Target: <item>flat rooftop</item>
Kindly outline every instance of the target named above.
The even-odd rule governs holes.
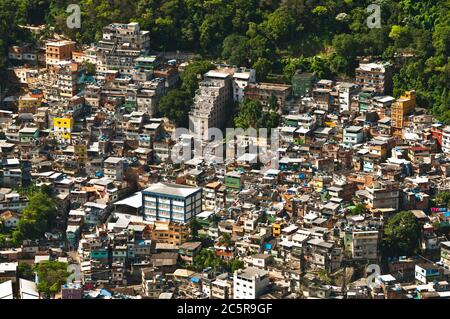
[[[148,192],[161,194],[162,195],[185,197],[189,196],[201,190],[200,188],[192,187],[187,186],[183,185],[164,183],[158,183],[152,185],[143,191],[145,193],[144,194]]]

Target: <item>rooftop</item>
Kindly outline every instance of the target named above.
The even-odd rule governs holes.
[[[154,184],[147,188],[143,191],[144,195],[147,193],[155,193],[163,195],[175,196],[182,197],[187,197],[194,194],[202,189],[198,188],[181,185],[176,184],[162,183],[156,183],[158,184]]]

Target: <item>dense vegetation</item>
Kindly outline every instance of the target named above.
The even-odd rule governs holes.
[[[239,269],[244,268],[244,263],[242,260],[235,258],[230,259],[228,262],[224,261],[223,259],[216,255],[214,251],[209,249],[202,249],[199,254],[195,256],[193,265],[187,267],[197,271],[201,271],[205,269],[210,267],[213,271],[220,271],[220,270],[229,272],[233,273]]]
[[[0,247],[5,246],[17,246],[21,245],[23,240],[28,239],[35,240],[43,238],[45,233],[51,231],[55,225],[56,221],[57,210],[55,201],[51,198],[51,189],[47,187],[41,187],[31,186],[29,187],[18,190],[22,196],[27,196],[29,200],[28,204],[21,214],[19,222],[17,227],[8,229],[0,224]]]
[[[62,262],[54,261],[42,261],[34,267],[34,271],[35,271],[37,275],[39,280],[37,285],[38,291],[42,294],[44,298],[49,299],[53,297],[57,293],[61,290],[61,286],[66,283],[67,279],[71,274],[67,271],[67,264]]]
[[[394,62],[397,66],[393,94],[398,97],[405,89],[416,89],[420,106],[431,108],[440,119],[450,123],[450,64],[448,58],[450,51],[450,0],[240,0],[78,0],[82,13],[82,29],[69,30],[66,26],[66,6],[74,1],[60,0],[0,0],[0,49],[3,63],[7,46],[27,37],[16,25],[27,23],[35,24],[47,22],[56,27],[56,31],[63,32],[80,42],[88,44],[100,39],[102,27],[111,22],[139,21],[143,29],[151,30],[152,48],[159,50],[185,50],[197,52],[208,58],[223,59],[235,64],[252,66],[257,69],[260,81],[273,74],[283,74],[288,81],[296,68],[312,71],[319,77],[351,76],[356,64],[356,57],[362,55],[380,56]],[[382,18],[381,28],[369,29],[365,21],[369,15],[366,9],[370,3],[380,3]]]
[[[173,121],[180,127],[188,127],[188,114],[196,91],[199,87],[197,76],[205,73],[213,68],[213,65],[209,62],[200,60],[189,64],[181,75],[181,83],[180,87],[172,90],[162,97],[158,104],[158,111],[159,115],[167,117]]]
[[[398,213],[388,220],[384,228],[383,245],[383,252],[387,257],[410,256],[417,252],[419,248],[420,242],[421,227],[417,219],[411,211],[403,211]]]
[[[257,129],[260,128],[273,128],[277,127],[280,123],[280,116],[276,111],[278,107],[275,97],[275,102],[269,103],[269,111],[263,111],[263,106],[260,101],[249,100],[245,100],[242,104],[238,116],[234,120],[236,127],[244,129],[253,128]]]
[[[35,240],[40,239],[44,236],[44,233],[52,229],[52,226],[54,226],[56,213],[56,205],[53,199],[46,193],[42,192],[38,192],[29,197],[29,203],[22,213],[17,230],[13,231],[13,241],[17,244],[21,243],[22,240],[27,239]]]

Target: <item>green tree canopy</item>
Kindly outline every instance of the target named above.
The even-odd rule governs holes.
[[[244,268],[245,265],[243,261],[237,258],[232,258],[228,263],[227,267],[229,271],[229,272],[233,273],[237,270]]]
[[[202,226],[197,219],[198,218],[193,218],[190,222],[189,224],[191,232],[191,236],[193,240],[198,239],[198,233],[202,228]]]
[[[450,203],[450,192],[448,191],[441,191],[434,197],[433,201],[434,201],[436,205],[442,206],[446,206],[448,207]]]
[[[35,268],[38,278],[38,285],[37,285],[39,292],[43,294],[46,298],[50,298],[61,290],[61,286],[66,283],[67,279],[71,274],[67,271],[67,264],[65,263],[54,261],[43,261],[38,264]]]
[[[421,228],[418,221],[412,212],[408,211],[402,211],[390,218],[384,227],[383,246],[383,252],[388,256],[402,256],[404,255],[409,256],[417,252],[421,235]]]
[[[162,97],[158,104],[158,113],[161,115],[166,117],[175,122],[178,126],[183,127],[187,127],[188,121],[188,114],[192,105],[192,98],[190,94],[186,91],[179,89],[174,89],[169,91],[166,95]]]
[[[230,63],[234,65],[241,66],[246,66],[248,60],[249,52],[249,48],[247,43],[248,39],[245,36],[234,34],[227,36],[224,40],[222,47],[222,57]]]
[[[43,237],[44,233],[51,230],[55,223],[57,210],[56,209],[56,205],[53,199],[46,193],[41,191],[32,194],[29,198],[29,202],[27,206],[23,211],[17,229],[13,233],[13,239],[16,244],[20,244],[22,240],[27,239],[35,240]]]
[[[30,280],[34,280],[34,274],[33,267],[29,264],[25,262],[19,262],[17,270],[18,274],[18,277],[23,279]]]
[[[235,127],[244,129],[253,128],[257,129],[260,128],[266,128],[270,129],[278,126],[280,121],[280,117],[278,113],[272,110],[268,112],[264,112],[261,102],[253,100],[245,100],[242,104],[237,116],[234,120]],[[272,107],[275,108],[276,107],[276,103],[272,101]]]
[[[224,269],[225,265],[225,264],[222,259],[217,256],[214,251],[214,250],[209,249],[205,248],[201,250],[199,254],[194,257],[194,266],[197,271],[200,271],[209,267],[216,271],[216,270],[220,270]]]
[[[193,97],[195,93],[199,86],[199,78],[203,76],[207,71],[211,70],[214,66],[210,62],[206,61],[194,61],[188,65],[181,75],[182,83],[182,89],[189,93]]]

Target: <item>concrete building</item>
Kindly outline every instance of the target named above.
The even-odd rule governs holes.
[[[31,44],[26,44],[24,45],[16,45],[9,47],[8,54],[8,56],[9,60],[13,60],[23,62],[30,64],[34,64],[37,63],[38,55],[37,50],[34,49]]]
[[[440,245],[440,262],[448,269],[450,269],[450,241],[445,241],[447,242],[441,242]]]
[[[115,70],[125,74],[132,75],[137,59],[143,54],[147,54],[150,47],[150,38],[149,31],[142,31],[138,23],[132,22],[134,23],[124,24],[114,23],[107,26],[103,29],[103,37],[101,41],[99,41],[98,47],[100,55],[99,59],[101,63],[103,71],[110,70]]]
[[[182,185],[162,183],[157,183],[149,187],[143,191],[144,220],[153,221],[157,220],[166,221],[173,221],[182,223],[186,223],[202,211],[202,188],[187,187]]]
[[[313,73],[303,73],[299,70],[297,70],[292,78],[292,92],[293,96],[298,98],[306,96],[311,93],[312,88],[314,83],[315,77]]]
[[[66,141],[70,141],[73,128],[74,121],[72,118],[68,117],[55,117],[53,120],[53,134],[57,140],[61,142]]]
[[[386,62],[387,63],[360,63],[359,67],[355,71],[355,77],[356,75],[355,83],[365,89],[372,88],[377,92],[382,94],[386,94],[391,90],[392,84],[392,68],[390,64]]]
[[[238,70],[233,74],[233,100],[237,102],[241,103],[244,101],[245,95],[245,90],[248,85],[256,82],[256,71],[253,69],[247,69],[243,68]]]
[[[104,173],[106,178],[113,180],[122,181],[124,178],[124,162],[122,158],[116,157],[108,157],[104,162]]]
[[[443,153],[448,154],[450,154],[450,126],[445,126],[442,131],[442,149]]]
[[[365,259],[372,260],[377,259],[378,255],[379,235],[378,230],[370,230],[366,231],[362,230],[352,230],[352,244],[351,246],[352,258],[356,260]]]
[[[244,269],[236,271],[234,274],[233,289],[233,295],[234,299],[256,299],[260,296],[265,293],[269,285],[268,271],[254,267],[249,267]]]
[[[399,204],[400,192],[397,184],[391,182],[387,182],[375,181],[372,186],[366,188],[365,190],[356,192],[356,195],[364,198],[366,203],[370,209],[382,209],[387,208],[395,210],[399,210]]]
[[[339,110],[340,112],[349,111],[351,108],[352,100],[353,96],[355,96],[357,92],[357,88],[355,84],[352,83],[342,82],[337,84],[339,96]]]
[[[216,128],[221,129],[225,123],[226,115],[228,111],[228,108],[232,100],[232,91],[231,74],[227,72],[211,71],[205,74],[204,79],[199,85],[199,89],[194,98],[194,104],[189,115],[189,125],[190,131],[205,140],[209,139],[208,133],[210,128]]]
[[[395,129],[403,129],[406,125],[407,116],[413,111],[416,105],[416,91],[408,91],[397,100],[397,101],[392,104],[391,111],[391,126]]]
[[[14,299],[13,289],[13,285],[11,280],[7,280],[9,281],[3,281],[5,282],[0,281],[0,300],[10,300]]]
[[[63,61],[70,61],[72,58],[72,54],[75,50],[76,43],[72,41],[62,40],[60,41],[55,41],[46,43],[46,62],[47,66],[57,64]]]
[[[248,85],[245,94],[245,98],[253,100],[257,100],[261,102],[265,106],[269,106],[269,103],[272,96],[275,97],[279,107],[282,109],[284,109],[286,102],[292,93],[292,85],[269,83],[259,83],[255,84]]]
[[[189,229],[187,224],[183,223],[162,221],[155,221],[152,226],[151,231],[151,238],[152,242],[173,245],[180,245],[188,240],[189,233]]]
[[[351,146],[362,143],[364,140],[364,132],[363,127],[357,126],[351,126],[343,129],[343,143],[347,145]]]

